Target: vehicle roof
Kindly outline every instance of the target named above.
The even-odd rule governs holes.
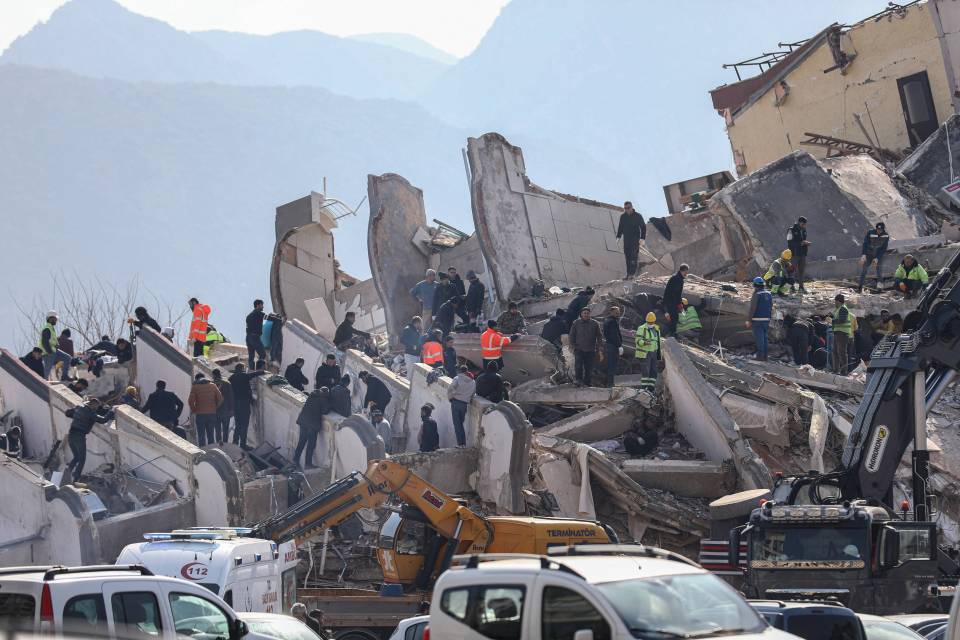
[[[914,614],[901,614],[885,616],[886,618],[909,626],[920,622],[941,620],[945,622],[949,619],[949,614],[943,613],[916,613]]]
[[[419,615],[415,616],[401,620],[397,627],[406,627],[421,623],[422,622],[429,622],[431,616],[427,615]]]
[[[855,614],[864,622],[879,622],[899,624],[907,628],[903,623],[897,620],[893,620],[887,617],[877,615],[862,613]]]
[[[772,613],[812,609],[822,609],[838,613],[841,615],[858,615],[852,610],[846,607],[840,606],[827,602],[802,601],[748,600],[750,605],[759,610]]]
[[[573,556],[551,557],[551,561],[561,564],[583,577],[587,582],[596,584],[640,578],[646,578],[670,575],[691,574],[707,574],[707,571],[697,566],[678,561],[659,558],[614,555],[610,556],[584,556]],[[526,571],[530,570],[541,571],[541,562],[535,558],[506,558],[480,563],[474,570],[505,573],[520,570]]]
[[[157,575],[142,575],[138,572],[120,567],[115,571],[98,571],[82,572],[82,566],[69,573],[58,574],[47,582],[53,584],[71,582],[101,582],[105,580],[119,579],[128,580],[151,581],[174,582],[179,585],[192,584],[184,580]],[[46,566],[40,567],[23,567],[21,571],[6,571],[0,572],[0,582],[6,581],[29,582],[43,583],[45,572],[54,567]]]
[[[289,620],[300,621],[290,615],[277,613],[261,612],[235,612],[240,619],[247,620],[261,620],[265,621],[272,620]]]

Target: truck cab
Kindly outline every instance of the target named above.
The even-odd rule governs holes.
[[[939,610],[938,589],[937,532],[935,523],[898,520],[885,508],[858,503],[827,505],[783,505],[769,500],[752,512],[748,523],[731,531],[731,548],[741,549],[740,542],[746,542],[746,572],[742,589],[748,598],[791,600],[811,598],[836,601],[857,611],[884,615]]]
[[[199,584],[219,596],[237,612],[283,613],[296,601],[296,574],[297,558],[295,542],[291,541],[280,544],[267,540],[244,537],[251,530],[242,528],[192,528],[163,533],[148,533],[144,535],[145,541],[128,545],[122,550],[116,562],[123,565],[135,564],[147,567],[153,574],[183,579]]]

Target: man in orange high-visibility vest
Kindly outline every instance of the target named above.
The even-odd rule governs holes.
[[[209,306],[201,303],[195,298],[191,298],[188,303],[192,314],[192,318],[190,326],[189,340],[193,342],[193,356],[198,357],[203,355],[203,350],[205,345],[209,318],[211,311]]]
[[[441,335],[439,331],[435,331],[430,334],[430,338],[424,343],[421,352],[421,361],[431,367],[436,368],[443,365],[443,348],[441,342]]]
[[[496,362],[499,371],[503,369],[502,349],[511,343],[512,339],[509,337],[503,336],[497,328],[498,324],[496,320],[491,319],[487,323],[488,329],[481,334],[480,341],[484,370],[487,370],[487,365],[491,362]]]

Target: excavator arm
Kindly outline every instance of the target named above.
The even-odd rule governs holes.
[[[361,509],[382,506],[392,496],[423,513],[428,522],[443,537],[484,551],[492,538],[492,528],[488,521],[400,464],[385,460],[377,460],[370,463],[365,473],[354,472],[330,485],[327,489],[298,503],[286,511],[275,515],[253,526],[252,535],[281,542],[295,539],[298,543],[341,522]]]

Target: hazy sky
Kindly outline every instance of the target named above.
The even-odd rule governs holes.
[[[397,32],[415,35],[441,49],[462,58],[474,49],[508,0],[117,0],[134,12],[160,19],[182,30],[200,30],[217,29],[262,34],[301,29],[312,29],[339,36],[376,32]],[[0,51],[4,50],[15,38],[27,32],[38,22],[46,19],[66,0],[0,0]]]

